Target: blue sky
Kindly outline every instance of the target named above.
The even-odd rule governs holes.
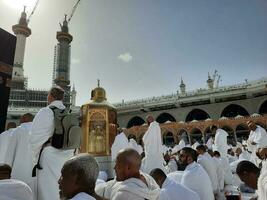
[[[189,90],[206,87],[207,74],[217,69],[222,78],[221,85],[226,85],[244,82],[245,79],[254,80],[267,76],[267,0],[142,0],[82,0],[69,26],[70,32],[74,38],[72,44],[71,82],[75,84],[77,91],[77,104],[80,105],[87,102],[90,97],[90,91],[96,86],[98,77],[101,81],[101,85],[105,88],[110,102],[119,102],[123,99],[128,100],[174,93],[178,90],[181,75]],[[69,14],[76,1],[72,0],[40,0],[40,4],[29,25],[33,32],[27,41],[24,66],[25,73],[29,78],[29,87],[34,88],[48,89],[51,84],[53,61],[53,51],[56,40],[55,35],[59,28],[58,23],[62,20],[65,13]],[[10,31],[13,24],[17,22],[20,11],[12,8],[5,3],[6,0],[0,0],[0,27]]]

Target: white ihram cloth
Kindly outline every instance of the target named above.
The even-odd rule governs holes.
[[[110,180],[110,181],[99,184],[96,185],[95,190],[96,194],[106,199],[111,199],[111,194],[113,190],[113,188],[116,184],[117,183],[116,178],[112,180]]]
[[[167,166],[165,166],[167,173],[169,173],[177,171],[178,169],[177,163],[175,159],[173,158],[172,157],[169,161]]]
[[[11,129],[5,131],[0,134],[0,163],[6,163],[5,158],[6,158],[7,148],[8,148],[10,139],[12,135],[12,133],[14,129],[15,128],[11,128]]]
[[[3,179],[5,180],[0,180],[0,199],[3,200],[33,200],[33,197],[32,192],[29,186],[23,182],[18,180],[10,179]]]
[[[128,140],[128,139],[125,134],[126,133],[122,132],[116,136],[112,145],[111,149],[111,153],[112,161],[115,161],[118,153],[120,150],[125,149],[129,147]]]
[[[265,130],[261,127],[257,125],[256,127],[257,127],[255,131],[251,131],[249,136],[248,143],[249,144],[248,147],[249,147],[251,152],[252,152],[251,157],[251,163],[252,161],[255,165],[259,166],[260,161],[256,155],[256,152],[258,148],[260,148],[267,147],[267,134]],[[251,142],[255,142],[256,144],[257,145],[252,145]]]
[[[69,200],[95,200],[95,198],[87,194],[87,193],[82,192],[80,193],[79,193]]]
[[[197,163],[199,163],[205,170],[208,174],[212,184],[213,192],[216,193],[218,192],[219,188],[217,173],[216,165],[210,155],[206,152],[205,151],[204,155],[199,155],[198,158]]]
[[[228,133],[222,129],[217,129],[216,131],[214,143],[214,147],[215,149],[213,150],[217,150],[220,154],[222,158],[227,158],[227,149],[228,151],[227,139]]]
[[[148,129],[143,137],[145,156],[142,161],[142,166],[141,168],[144,172],[149,174],[153,169],[158,168],[163,169],[161,170],[165,171],[164,164],[164,160],[162,152],[162,145],[161,130],[159,124],[155,121],[154,121],[150,124]]]
[[[7,151],[9,152],[6,156],[6,163],[12,167],[11,179],[15,179],[20,180],[24,182],[28,185],[29,185],[34,194],[35,192],[35,178],[32,177],[33,161],[32,156],[32,152],[30,144],[30,131],[32,126],[32,122],[27,122],[29,123],[22,123],[19,127],[15,128],[10,139],[9,145]]]
[[[192,146],[193,149],[196,150],[197,146],[201,145],[200,144],[197,140]]]
[[[259,178],[258,179],[257,188],[258,200],[267,200],[267,161],[265,160],[263,160],[262,165],[262,167]]]
[[[141,146],[137,144],[138,143],[134,140],[136,139],[131,138],[129,142],[129,148],[131,148],[135,150],[141,155],[143,151]]]
[[[206,145],[208,148],[208,149],[212,149],[213,144],[213,140],[212,137],[210,137],[207,142]]]
[[[172,150],[173,155],[175,153],[176,153],[186,146],[185,142],[182,138],[179,142],[179,144],[175,146]]]
[[[140,179],[134,178],[130,178],[122,182],[117,182],[114,186],[114,188],[111,194],[111,200],[145,200],[143,199],[152,200],[158,200],[160,193],[160,189],[155,181],[152,177],[147,174],[141,173],[144,177],[146,181],[147,185],[142,181]]]
[[[167,175],[168,178],[174,181],[175,181],[175,182],[180,184],[184,173],[184,171],[177,171],[169,173]]]
[[[181,184],[197,193],[199,195],[200,199],[201,200],[214,200],[214,196],[211,182],[209,176],[202,166],[195,162],[193,162],[187,166],[184,172],[181,182]]]
[[[159,200],[200,200],[200,199],[197,193],[189,189],[174,181],[169,179],[170,178],[166,178],[162,185]]]
[[[259,148],[267,147],[267,134],[265,129],[257,125],[257,127],[255,131],[251,131],[250,135],[251,134],[254,134],[253,141],[254,142],[256,143],[258,149]],[[253,132],[255,133],[252,133]]]
[[[38,199],[42,200],[46,200],[59,199],[59,195],[58,180],[60,177],[62,167],[66,160],[72,157],[74,150],[63,150],[57,149],[51,146],[47,146],[49,147],[45,147],[41,155],[40,164],[43,169],[41,170],[37,170],[37,183]],[[31,136],[30,140],[34,156],[34,162],[36,163],[38,159],[39,153],[43,144],[53,135],[54,125],[54,116],[53,111],[48,107],[50,106],[54,106],[60,109],[65,109],[65,107],[61,101],[53,101],[50,105],[46,107],[41,109],[37,114],[34,119],[32,125]]]
[[[225,172],[223,168],[223,165],[221,159],[216,157],[212,157],[214,161],[216,167],[218,182],[219,191],[222,191],[224,188],[224,182]]]

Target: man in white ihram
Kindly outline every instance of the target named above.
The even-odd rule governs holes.
[[[258,148],[262,148],[267,147],[267,134],[265,130],[261,127],[257,125],[252,121],[248,121],[247,124],[250,131],[250,134],[248,140],[248,145],[249,145],[252,152],[251,157],[251,162],[258,166],[259,162],[259,160],[256,155],[256,152]]]
[[[149,126],[147,131],[146,132],[143,137],[144,148],[145,156],[142,161],[142,163],[141,170],[146,173],[150,173],[152,169],[159,168],[165,171],[164,164],[164,160],[162,152],[162,147],[161,130],[159,125],[150,114],[146,119]]]
[[[182,185],[190,189],[198,194],[200,198],[200,200],[214,200],[214,196],[212,186],[211,180],[210,180],[209,176],[202,166],[197,163],[196,164],[197,158],[197,152],[193,149],[189,147],[185,147],[181,150],[180,155],[180,159],[185,166],[186,164],[186,167],[184,173],[182,177],[181,184]]]
[[[225,177],[224,178],[225,184],[232,184],[233,178],[230,167],[228,158],[227,157],[227,152],[228,148],[227,139],[228,133],[222,129],[221,129],[214,125],[212,125],[211,128],[210,127],[212,133],[215,134],[215,137],[213,149],[214,150],[218,151],[220,153],[221,161],[222,162],[225,174],[224,173]]]
[[[128,139],[125,134],[121,128],[118,128],[116,137],[115,138],[111,148],[111,155],[112,161],[115,161],[118,153],[120,150],[128,148],[129,144],[128,146]]]
[[[200,200],[200,199],[197,193],[168,178],[164,172],[160,169],[153,169],[150,174],[154,179],[157,183],[161,189],[160,195],[159,196],[159,200]]]
[[[48,144],[43,150],[40,159],[40,165],[42,168],[42,170],[37,170],[37,182],[38,200],[53,200],[59,199],[58,181],[62,167],[66,160],[70,159],[74,154],[74,150],[65,150],[57,149]],[[37,163],[38,157],[43,144],[49,140],[53,134],[54,130],[54,116],[53,112],[50,108],[51,105],[59,109],[66,109],[62,102],[64,95],[64,90],[59,87],[53,87],[49,92],[47,99],[49,105],[38,112],[33,121],[31,133],[31,143],[34,156],[34,162]]]
[[[228,148],[227,139],[228,133],[222,129],[218,128],[216,128],[218,127],[214,125],[212,126],[211,127],[211,131],[214,135],[215,133],[214,146],[215,150],[216,150],[221,153],[220,154],[222,158],[227,158],[227,152]]]
[[[20,122],[21,124],[13,131],[12,136],[10,139],[9,145],[7,150],[8,154],[6,156],[6,163],[12,167],[11,179],[15,179],[20,180],[26,183],[30,187],[34,194],[35,190],[35,180],[32,176],[33,163],[32,156],[32,150],[31,150],[29,141],[30,141],[30,132],[32,125],[33,115],[29,113],[26,113],[21,117]]]

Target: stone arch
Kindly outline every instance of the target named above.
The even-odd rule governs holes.
[[[244,116],[248,116],[249,114],[247,110],[243,107],[239,105],[235,104],[231,104],[227,106],[226,106],[221,113],[221,116],[219,117],[236,117],[238,115]]]
[[[127,128],[130,128],[134,126],[139,126],[145,123],[145,122],[141,117],[137,116],[136,116],[132,118],[128,121],[127,126]]]
[[[195,120],[204,120],[211,117],[210,116],[206,111],[205,111],[201,109],[194,109],[188,113],[185,120],[187,122]]]
[[[237,140],[238,142],[242,142],[242,139],[246,139],[244,140],[248,139],[250,131],[249,130],[248,126],[245,124],[239,124],[236,128],[236,134]]]
[[[259,114],[267,114],[267,100],[265,100],[260,106],[259,110]]]
[[[174,134],[171,132],[170,131],[166,132],[163,136],[163,143],[164,145],[173,147],[175,145]]]
[[[167,113],[161,113],[156,119],[157,122],[160,123],[165,123],[167,121],[176,122],[176,120],[171,114]]]
[[[237,139],[236,136],[234,129],[229,126],[226,125],[221,128],[221,129],[225,130],[228,134],[227,140],[228,144],[230,144],[235,145],[237,141],[235,140]]]
[[[203,143],[203,135],[200,129],[196,128],[195,128],[191,130],[190,136],[191,140],[191,144],[195,143],[194,142],[194,140],[198,141],[199,143]]]

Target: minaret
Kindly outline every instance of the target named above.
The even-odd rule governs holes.
[[[71,93],[71,106],[74,107],[75,107],[76,103],[76,95],[77,93],[75,89],[75,86],[73,85]]]
[[[23,65],[24,59],[26,40],[26,38],[30,36],[31,34],[31,30],[28,26],[27,17],[25,10],[25,6],[24,9],[19,20],[18,24],[12,26],[12,29],[17,38],[15,54],[14,60],[14,64],[12,78],[12,88],[20,89],[24,89],[24,79],[25,81],[24,74]]]
[[[186,91],[186,85],[184,83],[182,77],[181,79],[180,88],[182,96],[183,95],[185,95]]]
[[[55,59],[54,64],[55,76],[54,83],[64,89],[66,94],[64,102],[67,105],[71,104],[70,103],[70,85],[69,87],[70,81],[70,42],[71,44],[73,38],[71,34],[69,34],[67,18],[66,20],[66,14],[63,23],[63,25],[60,24],[61,28],[61,31],[57,32],[57,33],[56,37],[59,43],[57,45],[55,49]]]
[[[213,89],[214,81],[215,80],[211,79],[209,72],[208,74],[208,80],[207,81],[208,89],[211,90]]]

